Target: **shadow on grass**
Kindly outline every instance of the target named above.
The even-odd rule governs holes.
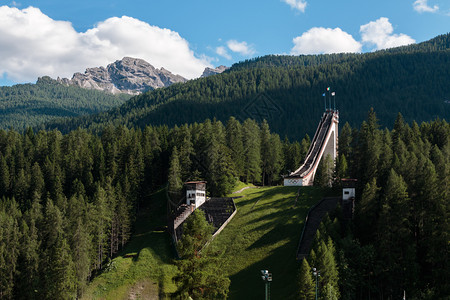
[[[271,299],[295,299],[297,269],[296,252],[303,225],[308,209],[322,198],[322,189],[307,187],[301,188],[299,201],[294,205],[298,187],[274,187],[249,191],[244,199],[237,199],[238,212],[233,220],[217,240],[215,247],[224,250],[229,265],[226,268],[230,275],[231,284],[229,299],[262,299],[264,295],[264,283],[261,278],[260,270],[267,269],[273,273],[273,281],[271,285]],[[259,201],[252,211],[250,207],[257,201]]]
[[[134,231],[129,242],[125,245],[124,249],[120,251],[111,264],[116,266],[110,271],[105,271],[98,276],[98,282],[95,294],[100,296],[108,294],[107,299],[111,299],[118,290],[128,289],[132,290],[132,286],[139,280],[148,279],[158,284],[160,297],[164,297],[168,290],[173,289],[171,279],[176,268],[173,264],[172,248],[170,236],[166,231],[162,231],[166,225],[166,199],[165,190],[163,189],[149,196],[149,201],[141,207],[134,223]]]
[[[121,256],[136,253],[135,260],[139,260],[139,255],[142,249],[149,248],[163,263],[172,263],[170,236],[166,231],[161,231],[161,229],[166,227],[166,212],[165,191],[163,189],[150,196],[150,201],[142,207],[136,219],[134,228],[135,230],[129,242],[119,254]]]
[[[295,258],[295,246],[293,242],[288,242],[290,243],[273,250],[272,253],[262,260],[258,261],[230,277],[231,283],[229,299],[264,299],[264,283],[261,278],[261,270],[268,270],[272,273],[273,279],[271,286],[271,299],[296,299],[295,293],[298,264]]]

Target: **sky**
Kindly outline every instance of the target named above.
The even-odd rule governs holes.
[[[38,77],[47,75],[53,78],[61,77],[71,78],[74,72],[83,72],[86,68],[104,66],[126,56],[144,59],[157,68],[161,67],[190,79],[201,75],[205,67],[230,66],[234,63],[250,58],[272,54],[296,55],[350,52],[361,53],[426,41],[436,36],[450,32],[450,0],[369,0],[365,1],[347,0],[191,0],[187,1],[173,0],[26,0],[0,1],[0,86],[19,83],[36,82]]]

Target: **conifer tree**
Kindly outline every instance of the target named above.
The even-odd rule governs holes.
[[[19,225],[19,221],[21,217],[21,213],[17,204],[14,199],[8,201],[4,198],[0,204],[0,275],[0,297],[4,297],[6,299],[13,299],[14,279],[17,274],[18,261],[21,245],[20,247],[21,234]]]
[[[373,239],[378,218],[381,209],[381,205],[379,201],[379,194],[380,189],[377,185],[376,178],[374,178],[366,184],[362,193],[360,203],[356,206],[355,221],[357,225],[356,230],[361,240],[369,242]]]
[[[178,262],[178,266],[179,272],[175,280],[179,283],[179,287],[177,294],[183,298],[193,297],[195,299],[226,299],[229,290],[230,280],[214,265],[218,262],[213,258],[202,255],[200,252],[210,238],[213,228],[206,220],[203,211],[197,209],[186,221],[183,228],[183,237],[178,247],[182,260]]]
[[[379,219],[378,249],[386,267],[382,276],[384,276],[388,285],[386,289],[389,295],[397,294],[401,288],[409,285],[413,285],[416,283],[411,281],[417,280],[417,274],[418,270],[415,262],[416,256],[416,251],[415,244],[412,239],[411,228],[409,223],[410,213],[408,200],[407,186],[402,177],[393,170],[391,170],[384,192],[385,196],[384,202]],[[399,277],[402,280],[398,281]]]
[[[312,270],[306,259],[307,258],[304,258],[301,263],[298,275],[298,285],[297,296],[296,298],[300,300],[313,300],[315,296],[315,285],[314,280],[312,276]]]
[[[180,192],[182,188],[181,169],[179,159],[177,147],[173,147],[172,154],[170,160],[169,171],[168,176],[169,192],[175,195],[180,193]]]
[[[42,197],[44,192],[45,184],[43,174],[40,167],[38,163],[34,163],[32,168],[31,171],[30,183],[29,194],[29,198],[32,199],[36,194],[40,197]]]
[[[73,260],[71,255],[69,246],[63,232],[63,217],[57,206],[53,205],[52,200],[47,200],[44,222],[44,256],[43,260],[44,282],[44,289],[42,293],[46,298],[53,299],[68,299],[74,297],[76,289],[75,284],[75,280]]]
[[[42,222],[42,206],[41,206],[39,197],[36,193],[31,208],[25,213],[22,226],[22,232],[21,251],[19,261],[19,274],[16,283],[16,290],[15,294],[18,299],[39,299],[39,291],[42,292],[40,268],[41,252],[41,240],[39,234],[40,226]]]
[[[223,196],[230,193],[235,183],[235,176],[233,167],[231,159],[231,155],[229,149],[223,144],[218,143],[217,141],[213,141],[210,146],[207,152],[208,162],[208,181],[210,184],[211,194],[219,196]]]
[[[91,261],[90,251],[92,248],[92,240],[87,231],[87,228],[80,217],[77,219],[77,223],[73,237],[71,245],[73,261],[73,267],[75,272],[73,280],[76,282],[76,291],[77,297],[81,297],[86,287],[90,274],[92,262]]]
[[[270,168],[269,163],[270,165],[271,148],[270,133],[269,126],[266,120],[263,120],[260,131],[261,149],[261,158],[262,180],[262,185],[264,186],[267,181],[267,175],[270,171],[269,170]]]
[[[180,256],[183,258],[191,258],[195,256],[199,256],[199,252],[211,237],[213,229],[213,227],[206,221],[204,212],[198,209],[193,212],[186,221],[183,226],[183,238],[180,242],[179,247]]]
[[[10,186],[10,174],[6,160],[4,156],[0,153],[0,196],[7,196],[9,192]]]
[[[339,134],[339,154],[348,157],[352,156],[351,155],[352,133],[352,129],[349,124],[350,123],[346,122],[343,127]]]
[[[109,247],[108,246],[108,237],[110,232],[110,228],[112,213],[111,209],[108,205],[108,201],[105,190],[98,184],[96,193],[94,196],[94,205],[90,207],[89,213],[93,237],[93,242],[95,249],[96,256],[94,258],[94,264],[97,269],[101,269],[103,261],[106,259]]]
[[[261,144],[259,131],[260,132],[259,126],[257,124],[254,120],[246,119],[243,124],[244,153],[245,163],[245,174],[244,178],[245,182],[260,183],[261,181],[261,155],[260,148]]]
[[[234,117],[230,117],[227,123],[226,128],[226,139],[227,147],[230,149],[231,159],[234,165],[234,169],[237,175],[241,179],[244,175],[244,149],[242,131],[242,127],[240,123]]]
[[[274,181],[278,181],[280,177],[280,172],[283,164],[284,164],[283,160],[282,151],[282,146],[280,138],[277,134],[271,134],[270,139],[271,150],[268,159],[267,171],[268,179],[268,184],[271,185]]]
[[[341,179],[349,177],[348,176],[348,166],[346,157],[344,154],[340,154],[336,161],[335,174],[335,184],[339,185]]]

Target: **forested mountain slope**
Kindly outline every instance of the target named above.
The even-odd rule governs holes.
[[[346,53],[319,55],[301,55],[297,56],[275,55],[268,55],[247,60],[232,65],[230,71],[252,68],[282,67],[305,66],[317,66],[323,64],[338,63],[354,61],[387,54],[399,53],[430,52],[445,50],[450,48],[450,34],[444,34],[427,41],[417,44],[413,44],[364,54]]]
[[[0,128],[5,129],[12,127],[19,130],[23,129],[29,126],[36,126],[41,123],[57,118],[66,117],[71,117],[96,113],[110,109],[121,104],[131,96],[127,95],[114,95],[92,90],[88,90],[78,87],[69,87],[58,83],[48,77],[39,78],[37,84],[20,84],[9,87],[8,86],[0,87]]]
[[[407,122],[414,120],[418,122],[439,118],[450,119],[450,105],[448,101],[450,89],[450,62],[449,33],[421,44],[365,54],[348,54],[305,56],[269,56],[257,59],[233,66],[230,70],[215,76],[195,80],[150,92],[134,98],[118,108],[102,114],[57,123],[49,124],[47,128],[57,128],[65,132],[80,126],[96,129],[101,128],[105,123],[124,124],[128,126],[140,126],[165,124],[171,126],[178,124],[198,122],[213,117],[223,121],[233,116],[241,120],[252,118],[260,121],[267,119],[272,129],[282,136],[287,135],[291,138],[300,138],[306,133],[312,135],[324,108],[324,99],[321,95],[329,85],[336,94],[336,108],[340,110],[340,120],[355,126],[361,123],[371,106],[377,111],[381,126],[391,126],[398,112],[402,113]]]

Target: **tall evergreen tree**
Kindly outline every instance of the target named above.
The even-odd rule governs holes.
[[[261,144],[259,132],[260,131],[259,127],[255,121],[248,119],[243,122],[244,155],[245,161],[244,170],[245,168],[245,174],[244,178],[245,182],[257,183],[261,183],[261,159],[260,146]]]
[[[20,242],[21,238],[20,225],[19,221],[21,216],[21,213],[17,204],[14,199],[10,200],[3,199],[0,205],[0,274],[3,274],[0,277],[0,297],[7,299],[13,299],[14,279],[17,274],[18,260],[20,252]]]
[[[231,155],[231,159],[234,165],[234,169],[238,177],[242,179],[244,175],[245,170],[244,169],[244,149],[242,131],[242,127],[240,123],[234,117],[230,117],[227,123],[226,128],[226,136],[227,146],[230,150]]]
[[[35,194],[35,197],[29,210],[25,213],[22,228],[21,254],[19,260],[19,274],[17,280],[15,296],[19,299],[40,299],[40,290],[42,294],[40,267],[41,255],[41,240],[39,234],[40,226],[43,218],[39,195]]]
[[[173,147],[172,153],[170,161],[168,177],[169,191],[172,195],[176,196],[177,195],[181,192],[182,187],[181,170],[178,153],[177,147]]]
[[[300,300],[313,300],[315,296],[315,284],[311,274],[312,270],[306,259],[304,258],[301,263],[298,275],[298,289],[297,296],[296,298]]]
[[[48,200],[45,211],[44,226],[44,256],[43,260],[44,268],[44,282],[42,294],[47,298],[52,299],[65,299],[74,298],[76,289],[75,286],[75,281],[73,260],[71,255],[69,246],[63,232],[63,217],[58,207],[53,204],[51,200]]]
[[[270,159],[272,147],[270,137],[270,133],[269,126],[266,120],[263,120],[260,130],[261,152],[261,158],[262,180],[262,185],[264,186],[267,181],[267,176],[270,171]]]

